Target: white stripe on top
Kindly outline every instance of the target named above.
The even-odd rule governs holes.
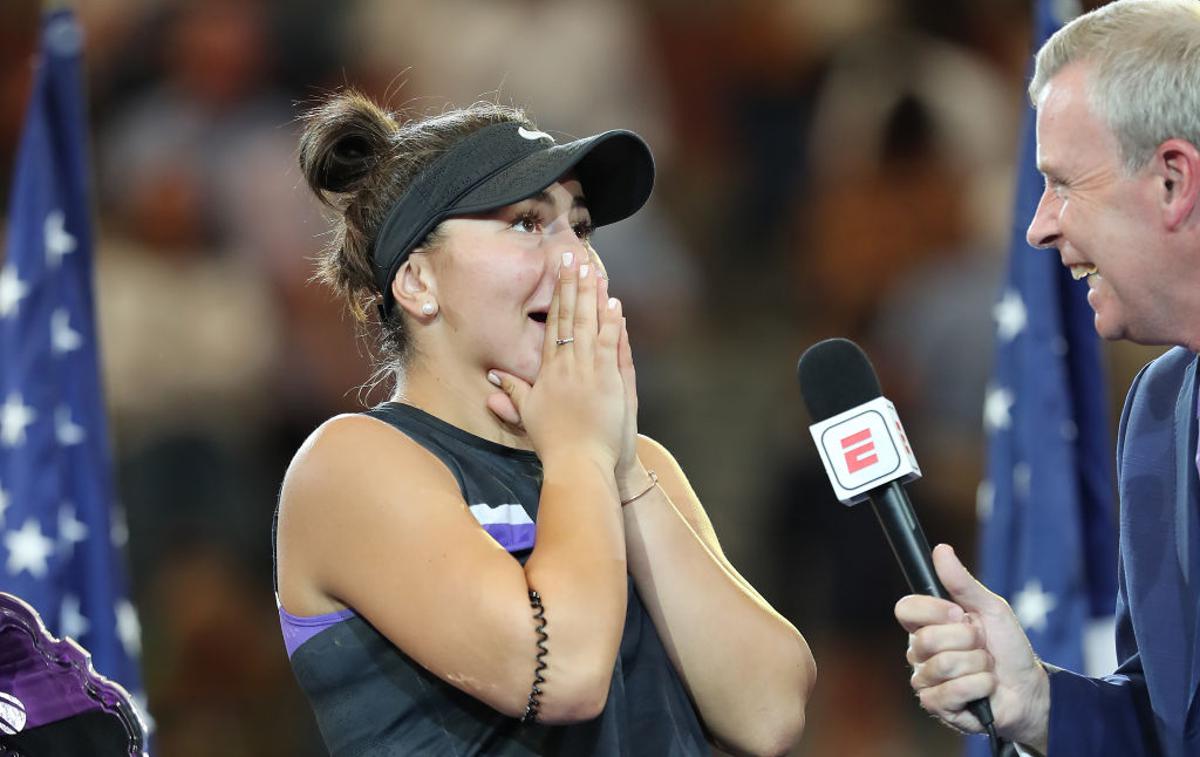
[[[470,511],[480,525],[506,524],[510,525],[533,524],[532,520],[520,504],[503,504],[495,507],[485,504],[470,505]]]

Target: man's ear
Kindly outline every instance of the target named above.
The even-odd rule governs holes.
[[[414,318],[426,320],[436,314],[438,306],[437,299],[436,278],[428,255],[422,251],[413,251],[398,270],[392,281],[391,291],[397,305]]]
[[[1168,230],[1174,231],[1190,219],[1200,199],[1200,152],[1195,145],[1183,139],[1173,138],[1163,142],[1157,149],[1152,160],[1153,175],[1158,184],[1158,194],[1163,215]]]

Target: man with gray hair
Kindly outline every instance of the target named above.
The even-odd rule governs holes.
[[[1026,235],[1031,246],[1056,250],[1076,280],[1085,280],[1097,332],[1103,337],[1174,347],[1141,371],[1129,391],[1121,421],[1117,449],[1121,531],[1117,612],[1117,672],[1101,678],[1085,677],[1038,661],[1009,604],[977,582],[945,544],[934,549],[934,565],[954,602],[921,596],[906,596],[896,606],[896,617],[911,635],[907,657],[914,670],[911,681],[924,708],[958,730],[979,733],[983,728],[966,707],[974,699],[989,698],[1000,735],[1051,757],[1200,756],[1200,459],[1197,455],[1198,355],[1200,340],[1200,4],[1194,0],[1120,0],[1078,18],[1057,32],[1039,51],[1029,94],[1037,110],[1038,167],[1046,178],[1045,189]]]

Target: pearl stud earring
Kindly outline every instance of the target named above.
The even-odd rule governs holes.
[[[421,308],[421,312],[426,316],[431,316],[435,313],[436,309],[436,305],[431,301],[427,301],[422,304]]]

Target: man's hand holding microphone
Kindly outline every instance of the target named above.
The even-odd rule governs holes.
[[[958,730],[971,733],[983,733],[983,727],[966,706],[974,700],[989,699],[999,735],[1044,753],[1048,738],[1049,684],[1047,673],[1035,656],[1021,625],[1007,602],[977,581],[964,567],[950,546],[942,544],[933,549],[933,561],[936,572],[951,600],[915,594],[900,598],[894,610],[897,619],[910,636],[907,658],[914,671],[910,681],[924,709]]]

